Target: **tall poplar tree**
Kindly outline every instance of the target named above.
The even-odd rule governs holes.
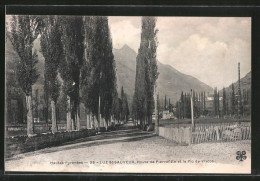
[[[13,45],[14,49],[17,53],[20,59],[17,65],[17,76],[19,84],[26,96],[27,120],[27,135],[31,137],[34,133],[33,128],[33,119],[32,102],[31,98],[32,94],[32,86],[37,80],[39,76],[36,66],[38,59],[37,53],[35,50],[33,53],[33,44],[34,40],[38,38],[42,27],[42,21],[39,16],[27,15],[15,15],[11,24],[11,41]]]
[[[154,107],[154,89],[156,80],[158,77],[157,65],[156,54],[157,46],[158,44],[156,35],[158,31],[155,27],[156,23],[156,19],[153,17],[142,17],[142,26],[141,41],[140,46],[136,60],[136,76],[134,100],[136,100],[138,116],[142,121],[144,127],[144,121],[147,121],[148,124],[151,124],[152,120],[152,114]]]
[[[98,129],[100,126],[101,116],[105,119],[107,125],[110,120],[113,113],[113,105],[117,105],[116,104],[113,99],[117,99],[117,94],[115,94],[116,88],[116,78],[115,63],[113,54],[112,50],[113,50],[111,37],[110,32],[108,25],[108,17],[84,17],[84,36],[85,34],[84,43],[85,47],[84,51],[85,59],[83,67],[81,77],[82,83],[82,94],[85,105],[97,118],[98,122]]]
[[[113,52],[112,42],[110,30],[108,24],[108,18],[106,17],[99,17],[98,22],[100,26],[97,25],[98,28],[100,28],[102,34],[101,38],[103,38],[103,42],[102,42],[101,46],[103,46],[103,51],[99,52],[101,55],[100,59],[99,59],[101,63],[100,81],[100,85],[101,107],[101,114],[103,118],[104,118],[106,122],[106,126],[107,126],[112,114],[112,108],[114,96],[114,90],[115,92],[117,86],[116,81],[116,75],[115,62]]]
[[[98,85],[97,81],[98,81],[96,73],[97,63],[94,58],[96,51],[94,46],[96,46],[95,40],[96,41],[95,37],[96,29],[96,23],[97,17],[87,16],[83,17],[84,43],[84,58],[83,65],[81,71],[81,92],[82,102],[84,103],[85,107],[92,116],[93,120],[92,120],[94,125],[94,118],[95,116],[97,119],[98,113]]]
[[[214,115],[217,116],[218,114],[218,94],[217,89],[215,86],[214,93]]]
[[[60,62],[63,57],[63,53],[62,48],[60,24],[58,16],[47,16],[43,19],[44,25],[44,27],[41,36],[41,50],[43,55],[45,59],[45,75],[46,82],[47,80],[49,94],[51,99],[52,119],[52,131],[53,133],[57,132],[56,104],[59,96],[60,90],[60,84],[58,78],[57,79],[59,64]]]
[[[227,113],[227,106],[226,95],[226,91],[224,87],[223,90],[223,101],[222,99],[223,107],[223,115],[226,115]]]
[[[62,34],[61,39],[63,47],[64,57],[63,61],[60,62],[60,68],[59,68],[61,76],[63,80],[63,85],[64,91],[67,96],[67,130],[80,130],[79,109],[79,94],[80,72],[81,67],[82,69],[83,59],[83,53],[84,49],[83,40],[83,22],[82,17],[76,16],[72,16],[70,17],[66,16],[62,18]]]

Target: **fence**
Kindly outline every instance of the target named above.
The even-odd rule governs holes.
[[[226,123],[204,124],[196,124],[193,130],[191,130],[191,126],[186,124],[182,125],[181,124],[175,125],[164,125],[159,127],[159,136],[161,136],[167,139],[169,139],[181,144],[195,144],[209,142],[224,142],[242,140],[246,140],[251,139],[251,123],[249,122],[243,122],[239,124],[238,122],[234,122],[230,123]]]
[[[6,135],[7,137],[10,136],[27,135],[27,125],[25,124],[20,124],[18,125],[6,125],[5,128]],[[45,123],[34,123],[34,132],[36,133],[40,133],[51,132],[51,123],[48,124],[48,125]],[[65,131],[66,129],[66,123],[57,123],[57,127],[59,131]]]
[[[178,143],[183,144],[190,144],[191,139],[191,127],[159,127],[159,136],[161,136],[167,139],[172,140]]]
[[[199,143],[210,142],[224,142],[231,141],[244,140],[251,139],[251,129],[250,122],[245,122],[240,124],[238,123],[224,123],[211,125],[207,124],[196,125],[194,131],[192,131],[191,138],[191,143],[195,144]]]

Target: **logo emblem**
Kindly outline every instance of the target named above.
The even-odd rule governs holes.
[[[246,151],[242,151],[241,153],[241,151],[237,151],[236,154],[237,154],[236,159],[240,161],[242,161],[246,160],[247,156],[246,155]]]

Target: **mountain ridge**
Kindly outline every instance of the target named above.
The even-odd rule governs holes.
[[[170,65],[161,63],[162,62],[158,61],[158,66],[159,76],[157,82],[157,89],[160,95],[160,100],[164,99],[165,94],[169,98],[174,102],[178,100],[180,95],[182,91],[189,92],[191,88],[197,91],[201,91],[212,92],[214,89],[193,76],[182,73]],[[131,103],[134,92],[135,77],[136,65],[136,59],[137,53],[126,44],[119,49],[113,49],[114,56],[116,64],[117,72],[117,78],[118,92],[123,85],[125,91],[129,98]]]
[[[160,100],[162,100],[166,94],[171,100],[171,102],[177,101],[182,91],[189,92],[191,88],[197,91],[207,91],[212,92],[213,90],[212,88],[194,77],[182,73],[177,70],[168,64],[164,64],[158,61],[158,66],[159,76],[157,82],[157,89],[160,94]],[[126,44],[119,49],[113,49],[114,57],[116,65],[117,88],[119,95],[122,85],[124,88],[124,90],[127,95],[130,105],[133,98],[135,82],[136,64],[136,59],[137,53],[131,48]],[[44,58],[40,51],[40,41],[38,38],[34,43],[34,49],[36,49],[38,54],[39,61],[37,65],[37,69],[39,70],[40,76],[39,78],[33,87],[33,90],[39,89],[39,95],[43,95],[44,71]],[[6,48],[6,52],[10,58],[18,59],[18,57],[14,57],[15,52],[12,47],[10,40],[7,37]]]

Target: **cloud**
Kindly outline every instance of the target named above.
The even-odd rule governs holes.
[[[213,87],[217,86],[217,87],[221,88],[228,85],[237,80],[237,63],[240,62],[241,66],[241,77],[243,76],[251,70],[251,18],[243,17],[158,17],[156,26],[159,31],[158,36],[159,45],[157,51],[157,57],[160,62],[170,65],[182,72],[195,77]],[[113,44],[115,48],[120,48],[125,44],[127,44],[137,52],[140,45],[141,21],[141,17],[109,17],[109,21],[113,40]]]
[[[237,66],[238,62],[241,62],[241,76],[243,76],[251,70],[251,54],[250,52],[251,48],[250,44],[240,39],[234,39],[228,43],[221,41],[212,42],[209,38],[196,34],[192,34],[188,39],[184,41],[176,48],[168,48],[167,52],[161,53],[161,51],[158,52],[158,59],[167,64],[171,65],[181,72],[186,74],[191,75],[197,78],[203,82],[213,87],[221,88],[229,85],[237,80]]]
[[[141,29],[140,27],[136,27],[139,20],[139,22],[141,22],[141,18],[139,17],[129,17],[125,18],[119,17],[109,17],[109,23],[112,39],[114,49],[115,48],[120,48],[125,44],[129,45],[129,46],[137,52],[140,45],[140,39]]]
[[[159,17],[157,22],[159,45],[157,50],[158,52],[158,60],[163,63],[170,65],[182,72],[195,77],[213,87],[217,86],[217,87],[221,88],[228,85],[237,80],[237,63],[240,62],[241,66],[241,77],[245,75],[251,70],[251,18],[243,18],[225,17],[221,18],[215,17],[167,17],[169,18]]]

